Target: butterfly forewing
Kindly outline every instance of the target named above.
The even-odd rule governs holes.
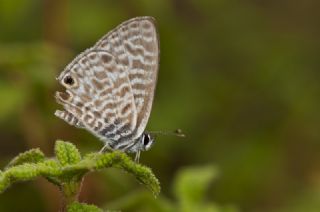
[[[102,49],[110,52],[118,58],[119,62],[124,66],[129,78],[133,94],[138,116],[137,117],[137,128],[135,137],[139,137],[145,129],[150,115],[155,89],[159,62],[159,42],[154,19],[151,17],[138,17],[125,22],[110,32],[96,43],[95,48]]]
[[[66,111],[56,111],[56,115],[70,124],[79,127],[85,128],[104,140],[109,142],[110,146],[115,149],[128,144],[138,138],[144,131],[150,114],[155,88],[159,59],[159,49],[158,40],[153,18],[149,17],[138,17],[125,22],[110,32],[96,43],[97,44],[76,57],[65,69],[58,78],[60,82],[66,89],[66,93],[57,92],[56,98],[59,103],[63,105]]]

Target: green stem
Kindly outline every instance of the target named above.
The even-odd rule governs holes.
[[[61,183],[63,184],[60,187],[61,192],[62,190],[63,200],[61,211],[66,211],[67,206],[72,203],[74,202],[78,202],[79,195],[81,190],[83,178],[80,180],[71,180],[67,182]]]

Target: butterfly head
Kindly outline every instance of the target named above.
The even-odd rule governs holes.
[[[139,158],[140,152],[142,151],[146,151],[150,149],[152,147],[155,140],[155,138],[149,133],[145,132],[138,138],[137,139],[133,144],[133,145],[128,144],[130,145],[126,148],[125,146],[125,152],[134,153],[136,153],[136,162]]]
[[[150,149],[151,148],[153,144],[155,139],[154,138],[152,135],[146,132],[145,133],[144,132],[140,138],[139,143],[140,148],[142,151],[146,151]]]

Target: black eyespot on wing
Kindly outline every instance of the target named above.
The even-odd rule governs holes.
[[[143,142],[143,143],[144,146],[148,145],[148,144],[150,140],[150,139],[149,135],[144,135]]]
[[[74,79],[70,76],[66,76],[64,79],[64,83],[71,86],[72,85],[74,84]]]

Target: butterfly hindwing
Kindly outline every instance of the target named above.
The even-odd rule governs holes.
[[[136,118],[137,116],[133,96],[128,77],[122,66],[118,64],[115,57],[106,51],[91,49],[83,53],[67,66],[64,72],[62,72],[58,79],[67,89],[66,91],[68,95],[65,99],[61,93],[57,94],[58,102],[62,102],[65,109],[71,113],[75,118],[81,122],[84,127],[96,135],[104,139],[115,142],[124,138],[129,139],[136,127]],[[71,77],[73,82],[71,85],[66,82]]]

